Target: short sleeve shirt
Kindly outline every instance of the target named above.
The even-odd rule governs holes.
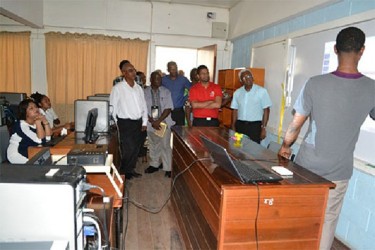
[[[210,83],[206,89],[200,82],[196,84],[190,89],[189,96],[190,101],[197,101],[201,102],[206,101],[214,101],[217,96],[223,97],[222,96],[222,91],[220,86],[212,82],[208,82]],[[219,109],[194,108],[193,109],[193,117],[196,118],[218,118],[218,115]]]
[[[231,105],[231,108],[238,110],[238,120],[247,121],[262,121],[264,109],[272,106],[272,102],[270,98],[266,89],[258,85],[254,84],[253,85],[249,92],[243,86],[235,91]]]

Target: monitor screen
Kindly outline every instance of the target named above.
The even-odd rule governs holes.
[[[98,109],[96,108],[92,108],[94,109],[89,110],[87,115],[85,131],[85,135],[84,139],[86,143],[90,143],[94,141],[95,141],[94,128],[96,126],[96,122],[98,115]]]

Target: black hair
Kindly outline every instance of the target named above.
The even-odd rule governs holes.
[[[130,63],[130,61],[126,60],[122,60],[119,65],[119,69],[122,70],[122,67],[126,64]]]
[[[177,68],[177,66],[176,62],[172,61],[171,61],[167,63],[167,68],[169,68],[171,66],[176,66]]]
[[[365,36],[364,32],[360,29],[355,27],[349,27],[340,31],[337,36],[336,41],[336,49],[338,53],[341,52],[357,52],[357,53],[363,48],[365,41]]]
[[[197,68],[193,68],[192,70],[191,68],[190,75],[190,80],[193,81],[195,76],[197,73]]]
[[[208,69],[206,65],[200,65],[197,69],[197,74],[199,74],[201,70],[206,69],[208,72]]]
[[[39,105],[44,97],[46,97],[46,95],[38,93],[38,92],[31,94],[30,96],[34,101],[38,107],[42,107]]]
[[[150,79],[154,77],[154,75],[159,75],[160,77],[160,73],[156,70],[157,71],[153,71],[150,76]]]
[[[140,71],[137,71],[136,74],[138,76],[140,76],[145,73],[142,72]]]
[[[25,99],[19,103],[18,110],[18,119],[21,120],[26,120],[27,109],[30,103],[33,103],[37,105],[33,99]]]

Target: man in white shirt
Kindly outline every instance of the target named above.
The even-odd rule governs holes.
[[[112,115],[117,124],[120,136],[120,139],[122,155],[120,170],[120,174],[125,174],[126,179],[131,179],[134,177],[140,177],[141,175],[135,171],[136,164],[141,142],[141,132],[147,130],[147,122],[148,118],[147,113],[147,108],[143,90],[135,81],[136,75],[136,71],[133,65],[129,62],[122,66],[122,72],[124,76],[123,80],[114,86],[113,87],[110,96],[110,104],[113,108],[113,112]]]

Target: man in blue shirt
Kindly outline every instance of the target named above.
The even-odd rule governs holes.
[[[233,110],[232,119],[232,129],[240,133],[247,135],[252,140],[258,143],[266,137],[266,128],[269,118],[270,108],[272,103],[266,89],[253,83],[253,77],[251,71],[247,69],[244,69],[239,72],[239,78],[243,86],[235,91],[231,105]]]
[[[181,125],[182,127],[185,123],[185,118],[184,105],[186,100],[186,96],[184,96],[185,89],[190,89],[191,85],[190,81],[185,77],[178,74],[178,68],[176,62],[170,61],[167,65],[169,75],[164,76],[162,79],[162,85],[168,89],[171,92],[174,109],[172,111],[172,120],[175,121],[176,125]]]

